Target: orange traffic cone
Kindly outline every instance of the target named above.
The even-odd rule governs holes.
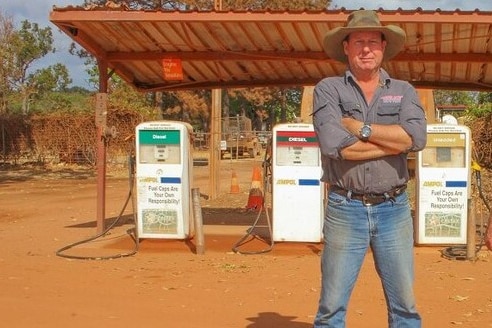
[[[263,205],[263,201],[262,180],[261,175],[262,177],[261,168],[257,165],[253,170],[252,181],[247,204],[246,209],[261,209]]]
[[[234,169],[232,172],[232,176],[231,183],[230,193],[239,193],[240,191],[236,173]]]

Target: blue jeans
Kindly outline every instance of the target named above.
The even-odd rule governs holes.
[[[372,206],[364,206],[361,201],[355,200],[330,192],[323,226],[324,240],[324,247],[321,262],[322,282],[319,306],[314,325],[315,328],[327,327],[338,328],[345,327],[345,321],[348,303],[369,246],[371,247],[377,272],[381,279],[388,311],[388,324],[390,328],[421,327],[421,319],[416,309],[413,287],[414,278],[413,249],[413,226],[407,194],[403,193],[393,200]]]

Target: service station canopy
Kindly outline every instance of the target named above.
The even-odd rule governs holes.
[[[350,11],[346,9],[317,11],[296,10],[276,11],[154,11],[113,9],[102,7],[89,9],[70,6],[62,8],[54,7],[50,15],[51,22],[121,77],[140,91],[158,91],[191,89],[234,88],[266,86],[307,86],[315,84],[324,77],[342,74],[346,66],[327,58],[322,47],[323,37],[328,30],[344,25]],[[470,11],[429,11],[418,9],[414,10],[378,10],[382,23],[398,25],[407,32],[407,38],[404,50],[384,66],[392,77],[409,81],[416,87],[432,89],[481,90],[492,91],[492,11]]]

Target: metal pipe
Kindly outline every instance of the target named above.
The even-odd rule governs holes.
[[[476,228],[475,203],[472,198],[468,198],[468,209],[467,232],[467,248],[466,256],[468,260],[474,260],[476,256]]]
[[[205,247],[203,227],[203,223],[201,207],[200,202],[200,193],[199,188],[192,188],[192,192],[193,212],[195,231],[196,247],[196,253],[200,255],[205,254]]]

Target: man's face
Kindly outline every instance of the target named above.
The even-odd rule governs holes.
[[[343,42],[344,52],[347,56],[349,64],[352,69],[371,70],[378,69],[382,63],[384,51],[386,46],[386,41],[382,41],[382,34],[379,32],[354,32],[349,35],[348,40]]]

